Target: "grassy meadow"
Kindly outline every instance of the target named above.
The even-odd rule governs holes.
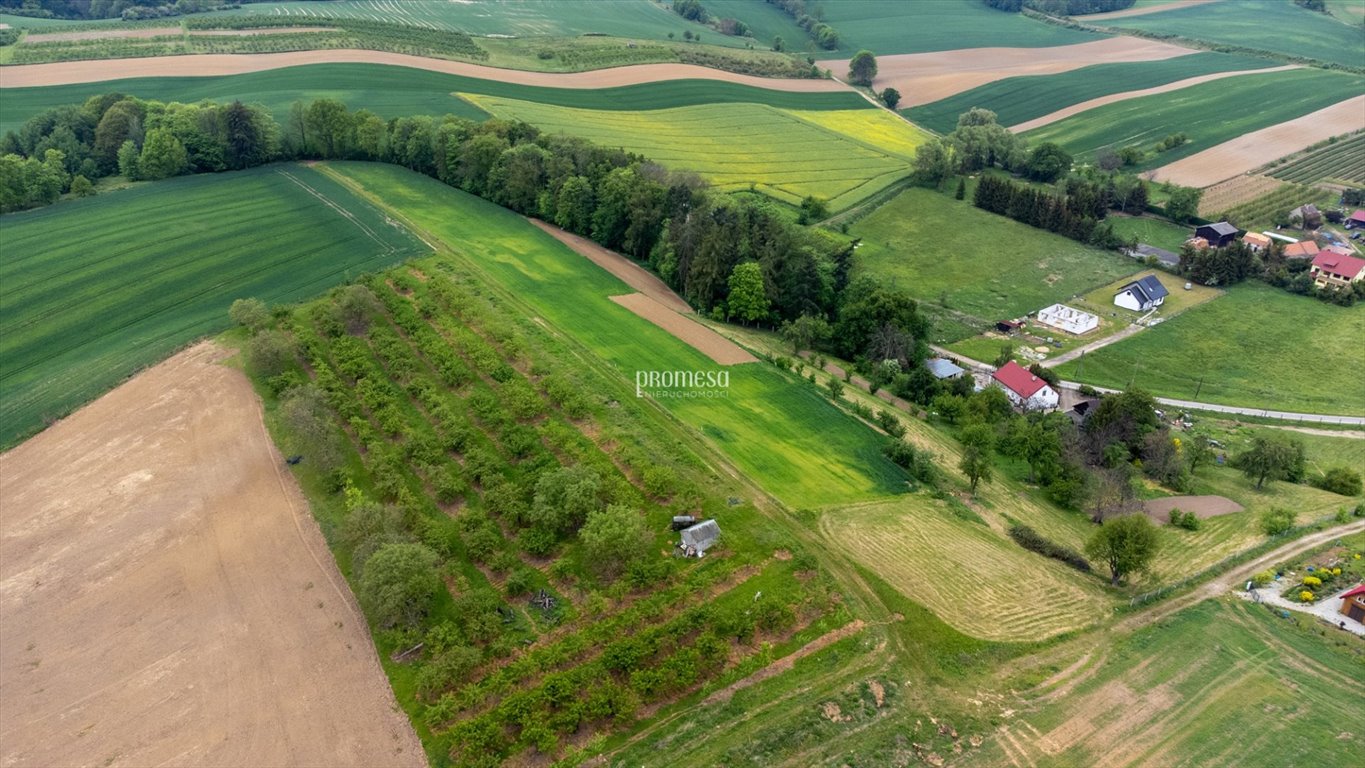
[[[1168,220],[1147,216],[1124,216],[1111,214],[1106,220],[1111,224],[1116,235],[1122,238],[1135,238],[1141,244],[1145,244],[1178,254],[1186,239],[1192,235],[1194,228],[1175,224]]]
[[[423,232],[452,248],[459,268],[473,267],[526,304],[530,310],[602,358],[616,374],[632,382],[638,370],[714,370],[715,364],[693,348],[613,302],[607,297],[632,292],[627,286],[506,209],[445,186],[439,182],[392,166],[342,163],[328,166],[393,208]],[[752,363],[730,367],[730,388],[726,397],[660,400],[661,405],[701,433],[769,492],[793,506],[818,506],[864,500],[905,491],[904,474],[880,454],[880,442],[871,430],[848,418],[811,387],[794,386],[792,380],[771,365]]]
[[[1343,308],[1253,282],[1232,287],[1224,297],[1056,369],[1063,378],[1099,386],[1126,388],[1130,382],[1158,396],[1194,400],[1197,386],[1201,402],[1323,414],[1359,414],[1365,411],[1365,391],[1358,372],[1365,369],[1365,306]]]
[[[111,90],[143,98],[189,103],[205,99],[219,101],[237,99],[266,106],[280,121],[285,118],[292,103],[320,98],[336,98],[354,109],[366,108],[387,119],[413,115],[455,115],[480,120],[489,116],[456,92],[520,99],[545,104],[604,110],[643,110],[700,105],[744,102],[807,111],[836,110],[861,110],[873,113],[866,101],[854,93],[795,93],[709,80],[684,80],[600,89],[541,88],[388,65],[368,64],[317,64],[230,76],[134,78],[108,82],[29,88],[5,89],[0,104],[0,133],[21,128],[23,122],[44,109],[76,103]]]
[[[186,177],[0,217],[5,248],[0,267],[0,443],[6,447],[43,426],[45,419],[62,415],[194,339],[228,327],[227,309],[234,299],[252,296],[276,303],[306,299],[361,273],[395,263],[426,250],[409,232],[389,223],[382,213],[330,179],[306,167],[289,164],[220,175]]]
[[[1089,100],[1113,94],[1155,87],[1190,78],[1215,73],[1271,67],[1276,62],[1252,57],[1210,52],[1201,52],[1160,61],[1101,64],[1056,74],[1006,78],[959,93],[945,99],[906,110],[907,117],[941,134],[955,129],[959,115],[974,107],[987,108],[997,113],[1000,124],[1007,126],[1016,125]]]
[[[1138,145],[1149,149],[1167,135],[1179,132],[1187,133],[1188,143],[1168,151],[1152,154],[1135,168],[1139,170],[1164,165],[1256,130],[1284,122],[1348,99],[1365,88],[1365,77],[1313,68],[1244,76],[1196,85],[1173,92],[1146,96],[1102,106],[1022,134],[1030,143],[1056,142],[1086,161],[1101,147]]]
[[[839,31],[841,42],[839,52],[845,59],[861,49],[869,49],[880,55],[917,53],[983,47],[1044,47],[1076,44],[1102,39],[1103,35],[1060,27],[1031,19],[1020,14],[997,11],[976,0],[936,0],[932,2],[904,2],[900,0],[865,0],[861,2],[832,2],[823,4],[825,21]]]
[[[810,113],[810,120],[796,113],[759,104],[710,105],[641,111],[608,111],[554,106],[525,101],[467,94],[472,103],[499,117],[520,120],[539,126],[544,132],[578,135],[605,146],[617,146],[646,156],[670,168],[695,171],[722,190],[743,190],[752,187],[789,203],[799,203],[806,195],[825,198],[833,211],[841,209],[908,175],[913,148],[928,135],[888,114],[872,110],[851,110],[847,113]],[[859,130],[851,137],[827,126]]]
[[[961,339],[1000,319],[1020,316],[1137,272],[1141,265],[1116,253],[1103,251],[975,208],[969,203],[929,190],[912,187],[852,226],[848,234],[862,239],[855,266],[856,273],[875,275],[896,284],[922,300],[924,308],[936,315],[950,317],[966,326],[940,325],[934,337],[954,342],[946,333]]]
[[[1288,57],[1314,60],[1325,63],[1358,68],[1362,67],[1359,19],[1350,25],[1324,14],[1276,0],[1238,0],[1234,2],[1217,2],[1098,22],[1106,26],[1124,30],[1136,30],[1157,35],[1189,38],[1208,44],[1235,46],[1261,50]]]

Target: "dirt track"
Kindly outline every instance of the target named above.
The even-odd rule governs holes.
[[[1020,133],[1040,127],[1093,108],[1134,98],[1174,91],[1198,84],[1235,76],[1266,73],[1297,69],[1298,65],[1286,65],[1278,67],[1224,72],[1198,76],[1150,88],[1112,94],[1082,102],[1034,119],[1009,127],[1012,132]]]
[[[1157,169],[1154,175],[1157,180],[1193,187],[1206,187],[1264,165],[1269,161],[1282,157],[1334,136],[1365,128],[1365,95],[1360,95],[1295,119],[1243,135]]]
[[[264,432],[257,399],[242,373],[216,364],[226,352],[203,342],[144,373],[0,458],[0,766],[425,766],[425,756],[406,718],[397,708],[367,632],[304,501]]]
[[[874,86],[879,91],[889,86],[894,87],[903,95],[899,109],[930,103],[997,80],[1017,76],[1054,74],[1100,63],[1154,61],[1190,54],[1193,50],[1165,43],[1132,37],[1120,36],[1082,44],[1037,48],[982,48],[914,54],[880,56]],[[819,61],[819,66],[830,69],[838,78],[845,79],[848,73],[848,60]]]
[[[538,219],[528,218],[529,222],[566,245],[636,290],[680,314],[691,314],[694,310],[658,277],[626,257],[603,247],[595,242],[567,231]]]
[[[574,73],[527,72],[403,54],[355,49],[337,49],[263,54],[203,54],[52,63],[0,67],[0,87],[9,88],[96,82],[139,77],[186,76],[224,76],[318,63],[364,63],[393,65],[490,80],[535,86],[592,89],[683,79],[704,79],[726,81],[775,90],[802,92],[847,91],[847,86],[832,80],[763,78],[685,64],[645,64]]]
[[[729,365],[756,362],[757,358],[727,338],[689,317],[682,315],[649,296],[640,293],[609,297],[612,301],[656,325],[721,365]]]
[[[1143,15],[1198,5],[1206,4],[1215,0],[1174,0],[1170,2],[1161,4],[1145,6],[1103,13],[1085,15],[1076,17],[1078,21],[1089,22]]]

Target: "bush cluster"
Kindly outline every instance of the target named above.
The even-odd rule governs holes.
[[[1084,573],[1090,573],[1092,569],[1091,564],[1079,552],[1051,541],[1027,526],[1021,525],[1013,525],[1009,530],[1009,534],[1014,541],[1025,548],[1051,558],[1056,559]]]

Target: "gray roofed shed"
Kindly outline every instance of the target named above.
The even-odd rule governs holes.
[[[701,557],[705,551],[715,545],[719,538],[720,532],[719,526],[715,520],[707,520],[682,530],[680,546],[692,554]]]
[[[935,378],[940,380],[953,378],[964,373],[964,369],[958,366],[949,360],[941,358],[932,358],[925,361],[925,366]]]

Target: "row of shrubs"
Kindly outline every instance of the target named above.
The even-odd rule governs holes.
[[[1069,548],[1054,542],[1044,537],[1031,528],[1021,524],[1014,524],[1009,530],[1010,537],[1022,547],[1051,558],[1056,559],[1081,572],[1088,573],[1092,572],[1092,566],[1081,554]]]

